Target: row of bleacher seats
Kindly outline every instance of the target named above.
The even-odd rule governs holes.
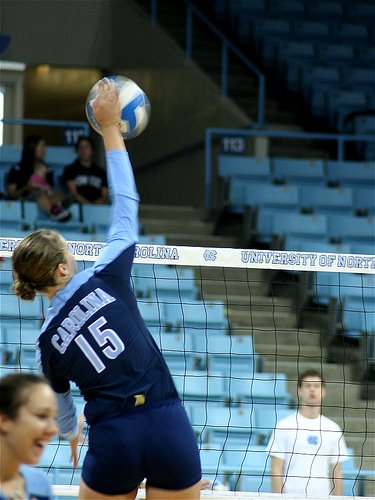
[[[375,110],[373,73],[375,57],[375,8],[372,2],[357,2],[353,0],[343,0],[311,2],[307,0],[257,0],[250,2],[242,0],[216,0],[216,11],[218,18],[230,24],[232,31],[236,33],[239,40],[266,71],[277,71],[283,86],[289,91],[300,92],[311,115],[319,120],[323,119],[333,130],[370,134],[375,132],[374,108]],[[358,153],[369,159],[375,157],[375,149],[373,144],[356,144]]]
[[[249,42],[253,30],[262,33],[261,23],[257,31],[257,23],[270,19],[278,19],[291,24],[285,25],[280,25],[279,32],[287,33],[292,37],[298,38],[315,34],[321,35],[323,39],[329,35],[339,41],[365,38],[373,42],[375,35],[373,28],[373,21],[375,17],[375,7],[365,2],[356,2],[355,0],[317,1],[313,3],[308,0],[254,0],[250,2],[246,0],[216,0],[216,13],[220,19],[226,18],[234,30],[239,34],[242,41]],[[327,29],[322,28],[313,30],[311,26],[302,24],[307,23],[319,22],[328,24]],[[346,25],[366,26],[366,31],[348,27]]]
[[[278,235],[287,249],[294,249],[291,243],[296,236],[304,236],[308,239],[322,243],[340,243],[358,245],[365,244],[374,245],[375,181],[375,162],[330,161],[305,159],[277,158],[258,158],[246,156],[220,155],[218,159],[218,167],[217,174],[221,183],[221,195],[219,203],[219,220],[222,212],[246,213],[244,239],[246,245],[249,233],[258,241],[270,243],[274,235]]]
[[[318,0],[312,3],[310,0],[253,0],[249,2],[248,0],[216,0],[215,5],[217,14],[221,14],[229,17],[231,21],[238,20],[243,16],[243,23],[248,19],[255,19],[274,16],[279,18],[298,19],[303,19],[307,17],[311,19],[326,20],[345,20],[354,22],[358,21],[365,22],[370,25],[375,18],[375,8],[373,2],[364,0],[360,1],[354,0]]]
[[[81,231],[94,232],[97,230],[103,231],[107,229],[110,221],[111,209],[111,205],[98,205],[73,203],[69,208],[72,216],[68,222],[61,222],[57,223],[49,219],[38,207],[35,201],[15,200],[8,200],[4,199],[0,201],[0,218],[3,228],[7,227],[16,229],[19,228],[34,229],[39,227],[54,226],[64,228],[76,229]]]
[[[314,159],[267,157],[258,158],[250,156],[228,155],[219,155],[217,176],[225,180],[237,177],[267,182],[307,184],[329,185],[347,187],[363,186],[372,187],[375,179],[375,161],[364,162],[360,161],[347,161]]]

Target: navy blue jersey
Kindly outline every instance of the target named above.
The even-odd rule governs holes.
[[[52,299],[38,344],[41,367],[56,393],[59,393],[59,427],[62,435],[72,433],[72,415],[74,411],[69,394],[70,381],[75,382],[87,402],[85,409],[86,420],[90,423],[103,416],[107,416],[140,403],[179,398],[166,363],[140,315],[132,288],[130,276],[138,230],[137,214],[138,208],[138,199],[131,166],[127,154],[122,151],[109,151],[107,155],[108,176],[113,209],[111,222],[105,246],[93,267],[75,275],[64,288],[60,289]]]

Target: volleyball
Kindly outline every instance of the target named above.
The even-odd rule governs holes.
[[[140,135],[145,129],[150,119],[151,109],[150,101],[144,91],[131,79],[120,75],[106,77],[115,82],[119,92],[119,98],[121,106],[121,133],[125,139],[131,139]],[[87,97],[85,107],[87,119],[92,127],[97,133],[101,134],[100,126],[95,119],[91,103],[96,97],[98,91],[99,81],[90,90]]]

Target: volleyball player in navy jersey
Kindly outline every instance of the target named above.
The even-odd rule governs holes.
[[[28,235],[16,248],[13,255],[13,267],[16,279],[13,288],[16,294],[26,300],[33,300],[37,290],[52,300],[38,341],[38,352],[42,369],[56,393],[59,405],[58,422],[60,434],[71,442],[73,461],[77,464],[77,449],[80,433],[69,383],[75,382],[86,400],[85,416],[89,426],[89,446],[83,465],[79,498],[92,500],[106,498],[135,499],[140,482],[146,477],[146,494],[148,499],[200,499],[201,468],[196,440],[166,364],[139,312],[131,285],[130,276],[137,236],[138,197],[131,166],[119,128],[120,108],[115,84],[104,78],[100,83],[98,95],[93,104],[94,116],[101,127],[106,153],[108,178],[113,209],[112,218],[105,246],[93,267],[77,274],[74,256],[69,252],[65,241],[56,231],[38,230]]]

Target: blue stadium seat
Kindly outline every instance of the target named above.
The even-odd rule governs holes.
[[[372,333],[375,332],[375,302],[374,298],[366,299],[359,297],[346,297],[341,312],[341,322],[343,329],[343,335],[347,337],[359,339],[365,330]]]
[[[315,1],[313,2],[307,2],[306,4],[308,16],[312,19],[316,19],[326,21],[332,20],[332,19],[336,20],[342,18],[344,15],[344,9],[343,2],[339,1]]]
[[[267,493],[272,492],[271,482],[271,478],[268,474],[250,475],[244,474],[239,475],[239,480],[238,484],[240,485],[240,490],[246,492],[251,491],[263,493]]]
[[[193,370],[195,367],[195,362],[196,356],[193,350],[193,345],[191,335],[183,334],[164,333],[159,335],[153,336],[159,347],[172,374],[175,371],[180,372],[186,370]]]
[[[300,191],[300,198],[299,205],[301,209],[311,211],[314,213],[331,213],[329,212],[353,213],[354,210],[353,195],[351,188],[342,188],[344,187],[335,188],[316,186],[301,186]]]
[[[357,20],[362,23],[367,22],[365,23],[370,23],[373,25],[375,18],[375,5],[371,2],[349,2],[348,5],[348,19],[354,19],[357,23]]]
[[[270,436],[273,430],[275,429],[277,422],[297,411],[288,408],[284,408],[279,406],[277,408],[276,406],[272,407],[263,405],[261,406],[259,405],[254,407],[255,429],[257,434],[261,436],[261,440],[260,444],[267,445]]]
[[[347,253],[359,254],[368,255],[374,255],[375,253],[375,244],[374,241],[371,245],[371,243],[354,243],[350,245],[351,251]]]
[[[302,68],[306,68],[314,64],[316,57],[316,51],[313,43],[301,42],[285,42],[275,46],[275,53],[276,55],[275,60],[280,72],[285,80],[289,90],[294,91],[298,91],[299,85],[299,74]]]
[[[319,303],[323,305],[328,305],[330,299],[335,299],[341,301],[348,299],[359,299],[370,300],[375,297],[375,279],[373,275],[331,272],[330,273],[322,272],[317,272],[315,275],[315,281],[313,286],[314,290],[313,290]]]
[[[274,45],[283,41],[287,41],[290,35],[290,24],[288,20],[280,19],[258,19],[251,22],[250,33],[253,39],[253,43],[262,60],[263,64],[267,66],[273,65],[274,59]]]
[[[294,184],[323,184],[324,178],[324,161],[320,159],[309,159],[287,158],[274,158],[272,161],[272,176],[275,180],[279,180]]]
[[[339,183],[339,185],[352,187],[359,186],[368,187],[374,185],[375,179],[375,161],[370,162],[350,161],[343,161],[333,160],[327,162],[326,171],[326,181],[332,183]]]
[[[45,159],[46,163],[52,167],[56,170],[56,168],[62,168],[73,162],[77,158],[77,154],[75,148],[70,146],[51,146],[49,145],[46,150],[46,154]]]
[[[144,299],[138,299],[138,307],[140,311],[141,315],[145,322],[147,326],[153,335],[153,336],[157,335],[162,332],[165,327],[165,323],[166,323],[164,307],[162,303],[158,303],[149,301]]]
[[[271,492],[270,469],[271,460],[264,446],[256,446],[252,445],[243,451],[241,450],[225,452],[225,462],[233,464],[235,471],[229,478],[230,489],[236,491],[267,492]]]
[[[271,233],[281,238],[285,237],[287,235],[298,235],[307,239],[325,240],[327,235],[327,219],[325,214],[312,214],[284,213],[274,213],[271,217]]]
[[[2,295],[0,305],[0,316],[2,319],[7,318],[15,318],[19,321],[21,317],[24,320],[41,320],[42,316],[41,311],[41,304],[38,300],[32,301],[25,301],[20,299],[14,295]]]
[[[327,216],[327,235],[331,240],[347,242],[348,243],[358,243],[360,242],[375,243],[375,232],[374,217],[358,217],[350,215],[341,215],[343,214],[335,215],[331,214]]]
[[[247,186],[253,182],[253,180],[237,176],[234,176],[227,180],[226,186],[227,184],[224,204],[229,212],[241,214],[244,210],[245,200],[245,190]]]
[[[207,331],[219,333],[223,333],[227,332],[229,327],[225,312],[225,304],[221,302],[213,302],[197,300],[192,300],[184,303],[177,300],[172,303],[164,303],[166,321],[172,330],[178,332],[182,331],[189,332],[196,335],[205,335]]]
[[[36,351],[35,346],[25,345],[21,345],[19,351],[19,362],[22,369],[37,368],[38,368],[37,360],[36,355]]]
[[[367,26],[360,24],[346,23],[335,23],[333,31],[333,38],[338,41],[345,43],[349,43],[356,46],[360,45],[364,45],[368,42],[369,34]]]
[[[328,44],[322,43],[317,46],[316,58],[316,62],[320,65],[324,65],[332,67],[341,68],[345,68],[352,66],[355,60],[355,51],[353,46],[348,44]]]
[[[370,188],[362,187],[352,187],[353,197],[353,206],[356,211],[367,213],[370,215],[375,215],[375,188],[369,187]]]
[[[82,225],[87,227],[91,231],[97,231],[106,230],[109,226],[111,215],[111,205],[93,205],[84,204],[82,207]]]
[[[270,459],[265,446],[258,445],[256,446],[253,445],[244,450],[234,450],[225,452],[225,461],[232,464],[234,468],[240,471],[244,474],[266,474],[270,469]]]
[[[17,238],[22,238],[26,236],[30,231],[19,228],[21,229],[10,227],[3,227],[1,223],[0,224],[0,236],[2,237]]]
[[[3,230],[7,227],[12,228],[21,228],[22,214],[22,202],[19,200],[0,200],[0,224]]]
[[[342,462],[341,463],[343,478],[343,496],[352,496],[356,495],[361,496],[364,494],[362,490],[363,482],[367,479],[372,482],[375,478],[375,471],[363,469],[362,467],[358,468],[355,463],[355,457],[354,452],[352,448],[348,448],[348,459]],[[361,455],[357,458],[361,461]]]
[[[247,2],[248,7],[235,8],[235,9],[232,8],[233,2],[228,3],[230,7],[229,14],[229,22],[233,27],[239,39],[243,43],[249,43],[251,26],[251,21],[258,18],[263,19],[262,11],[255,9],[256,5],[251,4],[256,4],[258,0],[251,2],[252,3]],[[260,0],[259,4],[264,4],[263,0]],[[225,21],[228,22],[227,16]]]
[[[349,68],[342,72],[341,78],[346,86],[353,89],[363,91],[369,90],[370,91],[374,89],[374,73],[372,69],[368,68],[360,68],[355,67]]]
[[[364,66],[369,68],[369,69],[373,68],[373,65],[375,61],[375,45],[370,45],[372,46],[362,47],[358,48],[355,53],[356,57],[356,62],[357,66]]]
[[[11,294],[11,288],[14,282],[12,270],[8,268],[4,267],[0,267],[0,290],[2,294],[5,293]]]
[[[212,403],[212,404],[198,406],[198,405],[193,406],[191,414],[191,422],[194,429],[201,437],[211,444],[214,443],[217,445],[226,441],[226,439],[230,439],[232,444],[235,442],[243,442],[256,444],[257,437],[253,431],[254,423],[253,413],[244,408],[234,408]]]
[[[229,377],[235,373],[237,374],[241,373],[250,374],[257,370],[258,357],[254,350],[252,337],[247,335],[233,335],[211,334],[207,335],[195,335],[193,345],[195,354],[199,362],[198,367],[205,370],[221,371],[225,377]]]
[[[289,210],[297,208],[299,199],[299,188],[295,185],[284,185],[262,184],[253,183],[245,186],[245,205],[250,206],[272,207]]]
[[[198,298],[198,290],[194,281],[194,271],[190,268],[185,268],[177,269],[165,266],[155,266],[152,272],[152,276],[135,279],[134,284],[137,291],[141,292],[142,296],[150,297],[152,299],[157,299],[164,302],[173,301],[179,298],[183,300],[194,300]]]
[[[7,176],[8,172],[0,167],[0,195],[1,195],[5,196],[7,191]]]
[[[353,252],[351,245],[328,243],[324,241],[314,240],[307,240],[304,238],[297,235],[287,235],[285,239],[284,246],[284,250],[307,252],[334,253],[361,253],[359,252]]]
[[[143,234],[138,236],[138,244],[155,245],[166,245],[166,238],[164,235],[160,234]]]
[[[338,88],[341,80],[340,69],[328,66],[311,66],[313,67],[304,68],[300,70],[299,89],[303,94],[305,103],[309,106],[311,113],[315,116],[324,116],[325,112],[325,91]]]
[[[257,373],[253,373],[253,377],[246,379],[241,379],[233,378],[231,381],[231,392],[234,400],[245,405],[248,403],[256,404],[283,405],[287,405],[290,399],[290,396],[287,390],[286,379],[284,374],[280,373]]]
[[[206,372],[197,370],[193,371],[186,371],[186,370],[179,373],[175,372],[172,375],[174,381],[178,392],[182,398],[183,402],[192,406],[196,404],[202,405],[202,401],[206,402],[207,400],[219,403],[224,403],[227,399],[225,384],[220,372],[207,374]]]
[[[203,447],[199,449],[202,471],[202,475],[210,475],[211,479],[213,477],[217,480],[224,480],[224,474],[228,472],[229,467],[224,461],[224,456],[222,451],[217,449],[203,448]]]
[[[356,91],[345,91],[331,90],[326,92],[326,101],[325,99],[327,117],[331,126],[332,127],[339,131],[343,131],[345,127],[345,118],[351,113],[367,109],[367,99],[365,93]]]
[[[271,177],[270,166],[270,162],[269,158],[259,158],[247,156],[219,155],[218,158],[218,176],[227,179],[233,176],[245,178],[269,181]]]
[[[272,17],[279,17],[281,18],[286,17],[287,19],[296,18],[302,18],[304,14],[304,4],[303,0],[274,0],[268,4],[267,16]]]
[[[20,146],[11,145],[7,144],[3,144],[0,148],[0,168],[7,171],[20,160],[22,152],[22,147]]]
[[[319,21],[303,20],[294,21],[292,33],[294,39],[298,39],[300,41],[312,41],[317,40],[319,41],[328,40],[330,36],[330,31],[328,23]]]

